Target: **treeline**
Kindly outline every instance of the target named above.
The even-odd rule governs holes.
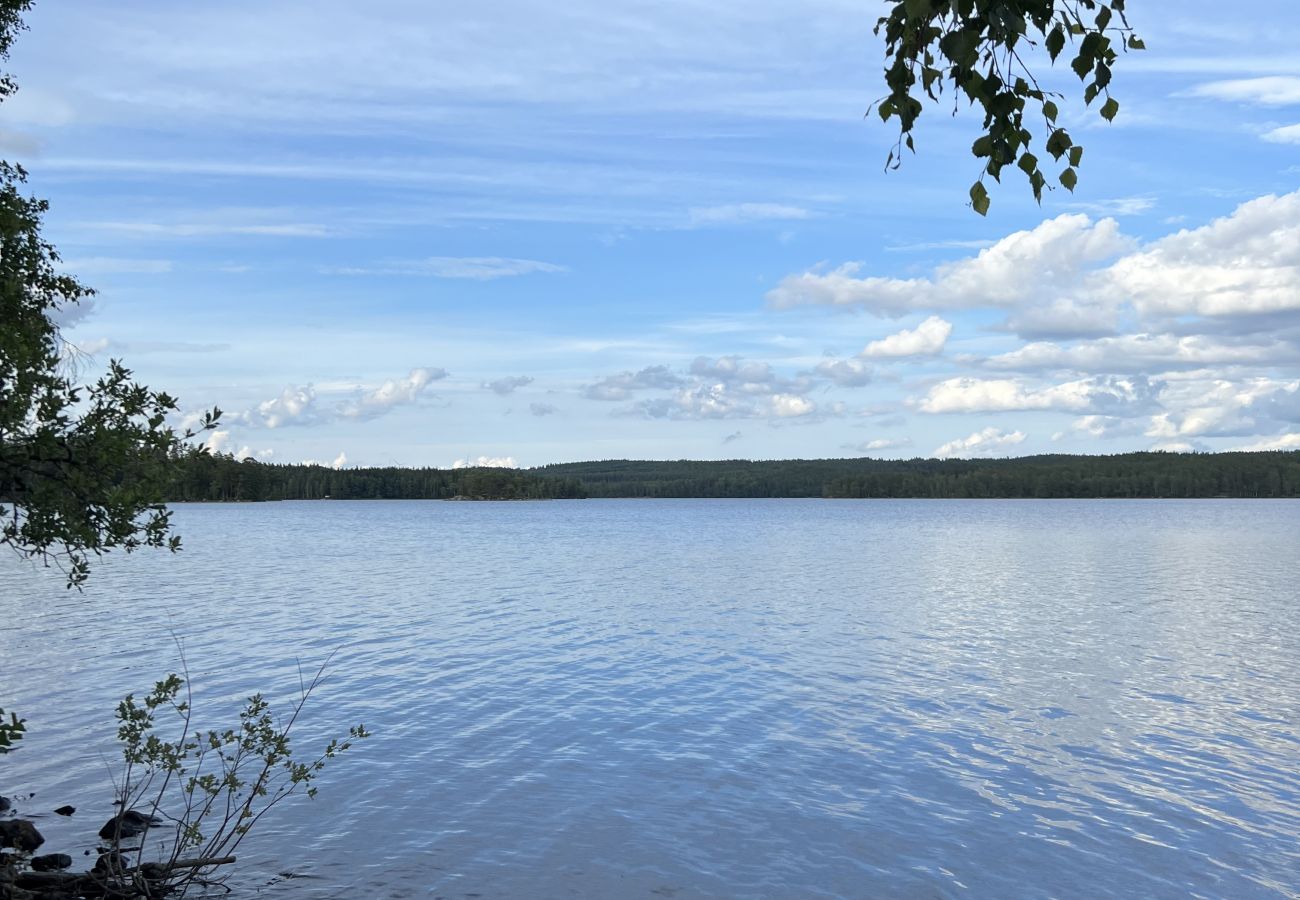
[[[757,461],[641,461],[619,460],[558,464],[531,470],[544,476],[579,480],[591,497],[737,497],[920,498],[1179,498],[1208,497],[1300,497],[1300,451],[1278,452],[1191,454],[1148,452],[1105,456],[1055,455],[983,460],[887,460],[865,459]]]
[[[167,499],[172,502],[195,501],[221,502],[320,499],[440,499],[503,500],[573,499],[587,496],[579,480],[566,477],[551,477],[514,469],[474,468],[448,470],[398,467],[334,469],[317,465],[267,464],[248,459],[240,461],[223,454],[197,454],[178,461]]]

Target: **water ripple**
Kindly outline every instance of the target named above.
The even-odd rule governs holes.
[[[57,850],[88,846],[108,811],[113,705],[175,667],[182,640],[201,708],[227,718],[249,692],[292,699],[300,669],[338,651],[299,738],[308,747],[349,722],[364,721],[376,735],[327,774],[318,799],[286,804],[243,849],[237,888],[305,900],[330,897],[1294,897],[1300,894],[1300,590],[1294,577],[1300,505],[1282,502],[1049,502],[592,501],[536,504],[320,503],[180,507],[186,553],[108,559],[83,597],[10,558],[0,564],[4,707],[23,711],[33,733],[3,764],[4,791],[39,790],[39,809],[71,802],[83,811],[69,821],[45,815],[39,824]],[[312,876],[264,885],[284,869]]]

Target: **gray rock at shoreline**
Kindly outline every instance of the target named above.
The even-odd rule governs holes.
[[[44,838],[30,821],[21,819],[0,822],[0,847],[9,847],[25,852],[35,851],[44,842]]]

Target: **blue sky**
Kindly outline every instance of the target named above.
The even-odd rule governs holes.
[[[65,325],[88,373],[120,357],[147,383],[180,396],[187,414],[218,404],[227,412],[215,448],[275,461],[446,466],[479,458],[528,466],[577,459],[982,455],[1300,446],[1300,19],[1290,2],[1135,1],[1129,15],[1150,49],[1121,59],[1114,86],[1122,111],[1112,126],[1083,109],[1068,68],[1044,73],[1069,95],[1061,114],[1086,152],[1076,193],[1052,192],[1037,207],[1017,171],[995,190],[986,220],[964,205],[979,165],[968,154],[978,120],[932,107],[900,172],[882,171],[894,132],[862,114],[881,93],[881,47],[870,31],[883,3],[572,2],[557,8],[502,0],[458,6],[389,0],[203,4],[38,2],[9,65],[23,89],[0,109],[0,150],[29,169],[34,190],[52,201],[46,228],[71,270],[101,293]]]

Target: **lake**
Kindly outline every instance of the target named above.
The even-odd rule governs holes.
[[[325,771],[317,799],[290,798],[241,846],[234,896],[515,898],[876,897],[1298,897],[1300,880],[1300,503],[1284,501],[1046,501],[595,500],[530,503],[336,502],[179,506],[174,519],[187,547],[178,557],[156,551],[102,561],[83,595],[65,591],[59,574],[0,556],[0,705],[26,715],[32,733],[0,765],[0,793],[38,792],[22,809],[38,814],[70,802],[75,817],[40,816],[48,850],[80,854],[112,811],[113,708],[126,691],[142,692],[180,664],[173,634],[183,642],[203,727],[228,727],[235,700],[258,689],[284,704],[297,692],[299,669],[337,652],[301,726],[304,751],[359,721],[375,733]]]

